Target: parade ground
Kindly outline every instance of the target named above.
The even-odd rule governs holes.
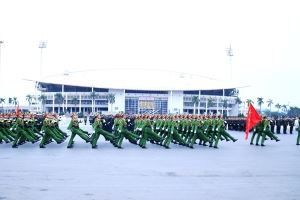
[[[0,200],[16,200],[20,199],[29,200],[56,200],[77,199],[82,200],[86,199],[93,200],[126,199],[130,200],[137,199],[141,200],[164,199],[185,199],[238,200],[242,199],[247,200],[261,199],[266,200],[300,200],[300,146],[296,146],[296,131],[292,134],[278,135],[281,141],[277,143],[268,139],[265,143],[265,147],[249,145],[249,140],[245,141],[243,132],[229,131],[234,137],[240,139],[236,142],[220,142],[218,149],[195,145],[194,149],[172,144],[170,149],[148,143],[147,149],[143,149],[126,141],[123,144],[124,149],[117,149],[101,138],[98,142],[98,149],[92,149],[91,145],[76,137],[73,149],[66,149],[67,141],[61,144],[51,143],[44,149],[39,148],[38,143],[34,144],[28,143],[23,145],[16,149],[11,148],[11,144],[0,144]],[[64,119],[61,124],[61,129],[66,130],[68,120]],[[90,125],[81,125],[84,130],[93,131]]]

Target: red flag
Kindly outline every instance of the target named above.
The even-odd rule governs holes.
[[[16,117],[19,117],[20,113],[19,105],[17,105],[16,110]]]
[[[248,113],[246,121],[246,122],[245,139],[247,140],[248,139],[248,135],[251,128],[253,128],[256,124],[260,122],[262,118],[255,109],[251,103],[250,104],[248,108]]]

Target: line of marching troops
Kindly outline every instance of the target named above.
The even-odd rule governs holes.
[[[225,129],[226,124],[221,116],[181,115],[146,115],[126,116],[122,114],[118,114],[114,116],[105,116],[98,114],[92,120],[93,133],[89,133],[78,126],[81,122],[78,118],[77,114],[73,113],[68,128],[71,134],[67,147],[72,148],[74,144],[74,139],[77,135],[88,143],[91,143],[92,148],[97,148],[97,144],[98,140],[101,135],[108,141],[112,143],[115,147],[122,148],[123,139],[127,139],[130,143],[138,145],[145,149],[147,142],[159,145],[169,149],[171,143],[177,144],[191,148],[196,144],[217,148],[220,140],[233,141],[234,143],[237,139],[233,138]],[[58,127],[59,120],[56,114],[46,114],[43,116],[39,116],[27,113],[17,115],[12,113],[10,114],[0,114],[0,142],[12,143],[12,147],[15,148],[27,142],[35,143],[41,141],[39,147],[44,149],[46,145],[54,141],[59,144],[64,142],[69,135]]]
[[[217,148],[220,140],[231,141],[235,142],[237,139],[234,138],[226,131],[227,123],[221,116],[199,115],[140,115],[128,116],[121,114],[107,116],[98,114],[90,121],[95,132],[89,133],[79,127],[80,122],[76,113],[73,113],[68,128],[71,134],[67,147],[72,148],[74,144],[74,139],[77,135],[87,142],[91,144],[92,148],[97,148],[98,139],[101,135],[115,147],[122,148],[123,139],[127,139],[131,143],[146,149],[147,142],[159,145],[169,149],[171,143],[193,148],[195,144]],[[59,119],[57,115],[48,113],[42,116],[27,113],[19,114],[12,113],[8,114],[0,114],[0,142],[12,143],[12,147],[15,148],[27,142],[35,143],[41,141],[39,147],[44,149],[46,145],[54,141],[59,144],[64,142],[68,138],[68,134],[59,128]],[[256,136],[256,145],[264,146],[265,140],[269,139],[279,141],[278,137],[273,134],[271,122],[267,117],[263,117],[262,121],[254,128],[250,144],[253,144]],[[300,131],[297,127],[298,134],[297,141],[298,146],[300,143]],[[233,122],[228,119],[228,128]],[[300,119],[295,126],[299,127]]]
[[[290,117],[271,117],[270,119],[269,117],[270,123],[270,129],[272,133],[280,134],[282,130],[283,135],[284,134],[287,134],[288,132],[292,135],[295,125],[296,118]],[[228,124],[228,130],[243,131],[245,131],[246,123],[246,118],[238,117],[227,117],[226,120]]]

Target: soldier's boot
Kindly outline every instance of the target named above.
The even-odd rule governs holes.
[[[74,143],[73,141],[76,135],[76,133],[72,133],[69,141],[68,144],[67,148],[72,148]]]

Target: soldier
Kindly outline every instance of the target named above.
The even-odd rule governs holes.
[[[277,137],[273,134],[272,133],[270,130],[270,123],[266,116],[264,116],[262,120],[263,129],[262,131],[261,146],[265,146],[264,143],[264,142],[266,138],[266,136],[268,136],[272,139],[271,140],[275,139],[277,143],[279,141],[281,141],[277,138],[279,137]]]
[[[288,122],[290,130],[290,134],[294,133],[293,132],[293,130],[295,123],[295,119],[293,118],[289,118]]]
[[[102,122],[100,114],[97,114],[95,118],[94,123],[92,125],[95,131],[91,137],[91,140],[92,148],[97,148],[97,142],[101,134],[104,138],[112,143],[113,143],[114,137],[112,134],[102,129]]]
[[[163,138],[156,134],[152,129],[151,120],[150,122],[150,117],[145,116],[143,120],[140,122],[139,129],[141,129],[142,133],[142,136],[139,142],[139,146],[143,148],[146,148],[146,141],[149,139],[157,143],[159,143],[163,141]]]
[[[276,133],[279,134],[280,134],[281,127],[282,123],[281,125],[282,122],[280,118],[278,116],[275,121],[276,127]]]
[[[298,133],[296,145],[300,145],[300,117],[298,117],[298,118],[295,123],[296,123],[296,129]]]
[[[82,139],[86,141],[86,143],[91,142],[91,140],[86,133],[86,132],[79,128],[79,122],[77,114],[73,113],[71,117],[71,120],[69,125],[68,128],[72,133],[69,141],[68,144],[67,148],[72,148],[74,143],[73,141],[76,135],[79,135]]]
[[[285,118],[283,120],[283,134],[287,134],[287,130],[288,120],[289,119]]]
[[[17,118],[14,124],[11,129],[15,131],[16,132],[16,136],[14,141],[12,145],[12,148],[16,148],[20,145],[24,144],[26,141],[30,141],[30,142],[34,143],[38,141],[38,138],[33,137],[33,136],[26,131],[27,129],[26,130],[24,119],[25,115],[19,114],[15,116],[17,117]]]
[[[274,118],[271,118],[270,121],[270,125],[271,131],[274,135],[275,131],[274,133],[275,126],[275,122]]]
[[[224,124],[224,120],[220,117],[222,116],[219,116],[218,119],[215,119],[215,130],[213,130],[217,133],[216,135],[217,137],[215,141],[214,148],[218,148],[218,143],[221,138],[222,135],[226,140],[227,141],[233,140],[231,141],[236,142],[238,139],[233,138],[229,133],[225,131],[224,126],[225,128]]]
[[[56,141],[57,144],[59,144],[65,141],[66,137],[57,133],[55,127],[56,126],[54,121],[52,121],[52,116],[46,113],[45,118],[43,122],[43,125],[41,129],[42,133],[43,133],[43,137],[41,142],[39,146],[41,147],[39,148],[45,148],[45,144],[46,145],[52,142],[52,139]]]
[[[137,141],[141,138],[137,135],[127,130],[127,123],[124,116],[121,114],[116,114],[113,127],[115,139],[114,138],[113,143],[116,147],[121,148],[122,148],[122,144],[124,137],[130,141],[128,142],[130,142],[134,144],[138,144]]]

